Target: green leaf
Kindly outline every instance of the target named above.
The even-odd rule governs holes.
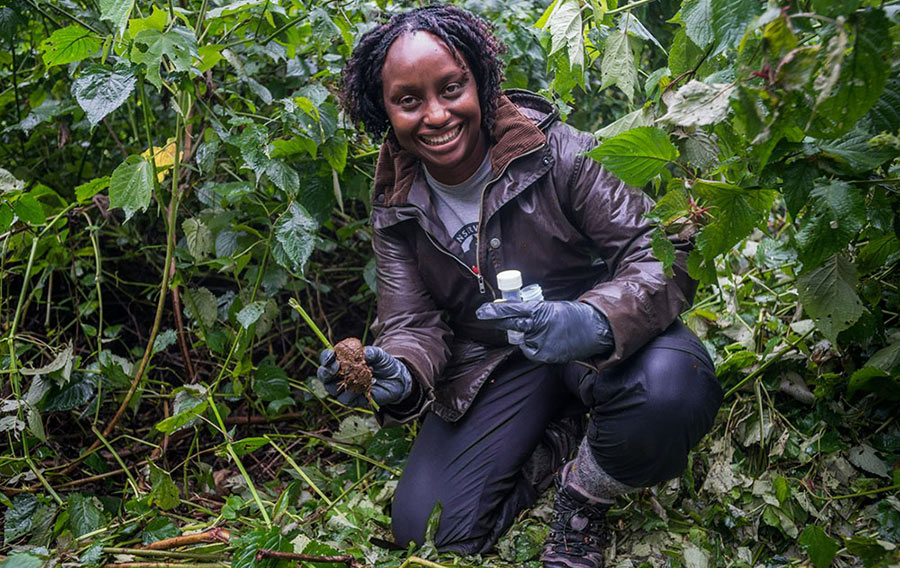
[[[798,293],[806,312],[816,320],[817,326],[828,339],[835,343],[839,332],[852,326],[866,310],[856,292],[857,278],[856,270],[852,263],[841,255],[834,255],[819,266],[798,279]]]
[[[117,35],[122,35],[128,20],[134,4],[134,0],[100,0],[99,4],[101,14],[100,18],[112,23],[116,30]]]
[[[611,33],[605,42],[601,67],[602,77],[601,91],[615,84],[624,92],[630,102],[634,98],[634,87],[637,82],[637,70],[627,34],[617,30]]]
[[[38,506],[38,501],[35,496],[28,494],[22,494],[11,498],[12,506],[7,509],[4,516],[5,520],[4,527],[4,544],[8,546],[12,542],[21,537],[30,533],[33,527],[32,520],[33,515]]]
[[[809,525],[803,531],[798,540],[798,542],[807,552],[811,561],[816,568],[827,568],[831,566],[832,561],[840,547],[838,541],[828,536],[823,529],[815,525]]]
[[[867,362],[866,366],[877,368],[889,373],[895,373],[900,367],[900,341],[895,341],[873,354]]]
[[[75,190],[76,200],[80,202],[86,201],[101,191],[108,188],[110,179],[108,175],[103,177],[94,179],[76,187]]]
[[[194,422],[207,408],[208,404],[206,387],[198,385],[185,385],[174,390],[175,397],[173,405],[173,415],[157,424],[156,429],[164,433],[169,434]]]
[[[819,14],[831,17],[844,16],[848,16],[857,10],[861,4],[861,0],[812,0],[813,11]],[[816,568],[820,568],[817,563]]]
[[[163,351],[170,346],[175,344],[177,339],[175,330],[171,329],[168,329],[156,335],[152,348],[151,356]]]
[[[681,13],[685,32],[694,44],[702,49],[707,47],[714,39],[714,31],[711,23],[712,13],[712,0],[687,0],[682,4]]]
[[[298,172],[291,166],[281,160],[271,159],[266,167],[266,175],[277,187],[292,197],[295,196],[300,186],[300,178]]]
[[[683,29],[679,29],[674,35],[669,52],[668,63],[668,67],[673,75],[677,76],[693,69],[697,66],[704,55],[704,51],[696,46]]]
[[[855,14],[852,22],[855,35],[851,51],[847,55],[838,41],[833,49],[838,50],[823,69],[815,84],[816,88],[821,91],[814,107],[807,133],[817,138],[835,138],[850,130],[873,106],[882,94],[891,73],[890,56],[892,43],[884,39],[890,36],[888,20],[881,10],[870,9],[865,12]],[[837,70],[835,81],[821,79]]]
[[[107,524],[108,520],[99,501],[96,497],[90,495],[86,496],[79,493],[73,493],[68,496],[67,502],[68,506],[69,526],[75,536],[80,537],[84,535],[95,531],[101,528]]]
[[[242,456],[252,453],[258,449],[269,444],[269,439],[265,437],[251,437],[238,440],[232,443],[231,446],[237,456]]]
[[[284,370],[277,366],[269,364],[260,364],[254,376],[253,389],[260,399],[267,402],[285,398],[290,396],[290,388],[287,375]]]
[[[150,17],[130,19],[128,23],[129,30],[129,34],[133,39],[139,33],[144,30],[154,30],[160,32],[164,30],[168,23],[168,12],[154,5]]]
[[[20,553],[14,553],[5,558],[0,564],[0,568],[42,568],[44,565],[44,560],[39,557],[25,552]]]
[[[157,505],[161,510],[169,510],[176,507],[180,504],[180,492],[168,473],[155,465],[149,461],[150,475],[150,479],[152,487],[150,494],[151,501]]]
[[[845,546],[850,554],[861,559],[865,568],[872,568],[880,565],[880,563],[888,553],[888,550],[874,538],[862,536],[856,536],[849,538],[845,537],[844,542]],[[884,543],[892,548],[890,549],[895,550],[894,545],[890,543]]]
[[[15,216],[13,210],[8,204],[4,203],[0,203],[0,231],[6,231],[11,225]]]
[[[164,56],[171,62],[176,71],[187,71],[191,68],[192,57],[199,57],[196,38],[192,30],[185,27],[176,25],[162,32],[152,29],[145,29],[138,33],[134,38],[135,45],[131,53],[131,61],[145,66],[147,79],[160,90],[162,84],[159,69]]]
[[[16,215],[22,221],[31,225],[41,225],[45,223],[46,219],[43,208],[39,202],[31,194],[25,194],[20,196],[18,200],[13,203],[12,208]]]
[[[607,169],[627,184],[640,188],[662,171],[668,162],[675,160],[679,153],[663,130],[653,127],[639,127],[625,132],[607,140],[587,154],[599,162]]]
[[[91,65],[74,80],[72,87],[72,93],[81,108],[86,112],[88,120],[92,125],[96,125],[106,116],[118,108],[128,99],[135,87],[136,79],[129,66],[125,64],[119,64],[114,69],[100,65]]]
[[[184,291],[184,300],[183,305],[186,317],[192,318],[201,323],[204,328],[209,329],[215,324],[218,314],[217,300],[214,294],[206,288],[202,287],[197,289],[188,289]]]
[[[749,24],[759,15],[763,12],[763,3],[757,0],[711,0],[711,26],[714,32],[716,43],[713,55],[717,54],[729,48],[736,47],[741,41]]]
[[[212,253],[214,244],[212,232],[208,226],[200,220],[195,218],[187,218],[182,223],[182,229],[184,232],[188,250],[195,260],[202,260]]]
[[[570,69],[584,69],[584,45],[583,28],[580,5],[576,0],[562,0],[552,12],[547,23],[551,36],[551,56],[565,47],[569,55]]]
[[[856,392],[861,391],[876,393],[880,400],[900,400],[900,376],[893,375],[878,368],[870,366],[864,366],[853,373],[847,385],[847,392],[848,396],[853,396]]]
[[[892,77],[888,81],[881,95],[867,115],[871,124],[871,129],[873,133],[877,133],[886,131],[893,133],[900,131],[900,77]]]
[[[83,565],[88,567],[101,566],[103,558],[103,542],[98,541],[89,546],[79,558],[79,562]]]
[[[866,220],[865,197],[860,189],[840,180],[819,180],[810,194],[809,211],[804,219],[803,225],[796,237],[800,259],[806,267],[815,267],[832,254],[841,250],[853,239],[862,228]]]
[[[595,136],[605,139],[613,137],[626,131],[635,128],[645,126],[651,126],[653,123],[653,113],[649,108],[644,107],[627,114],[621,118],[596,131]]]
[[[243,328],[247,329],[257,321],[263,314],[265,310],[265,301],[256,301],[244,306],[237,314],[236,318]]]
[[[295,202],[291,204],[287,211],[280,217],[275,227],[275,243],[273,247],[273,254],[277,263],[286,269],[296,274],[302,274],[305,270],[306,263],[315,246],[316,232],[318,228],[318,224],[303,207]]]
[[[332,137],[324,144],[320,148],[324,157],[325,157],[331,167],[335,169],[338,173],[342,173],[346,165],[348,149],[348,141],[346,135],[342,132],[340,132]]]
[[[657,120],[675,126],[693,126],[712,125],[722,121],[725,117],[729,108],[729,98],[735,87],[729,84],[710,86],[695,80],[691,80],[677,91],[672,98],[668,99],[668,112]]]
[[[135,212],[145,210],[150,203],[153,187],[153,164],[139,156],[131,155],[114,170],[109,183],[110,208],[121,207],[125,212],[127,222]]]
[[[777,192],[771,190],[745,189],[728,183],[705,181],[698,181],[693,184],[693,190],[696,195],[703,199],[706,205],[711,207],[712,221],[705,227],[697,238],[697,247],[705,260],[710,260],[729,250],[752,232],[770,210],[777,196]]]
[[[663,263],[663,269],[666,276],[671,277],[674,275],[673,266],[676,252],[673,244],[667,237],[665,231],[658,227],[652,232],[651,245],[653,254],[657,259]]]
[[[78,25],[73,25],[57,30],[48,38],[41,43],[40,48],[45,65],[49,67],[71,63],[100,54],[102,46],[102,40],[90,31]]]
[[[821,154],[834,159],[850,173],[859,173],[876,169],[885,162],[895,157],[898,153],[896,149],[883,147],[873,147],[868,143],[871,137],[868,133],[859,128],[855,128],[843,136],[834,140],[820,142],[817,146]]]
[[[63,386],[54,388],[46,397],[40,406],[45,412],[62,411],[68,411],[79,407],[90,401],[94,397],[95,381],[81,375],[81,378],[71,381]]]
[[[23,190],[25,186],[25,182],[18,179],[10,172],[0,167],[0,192],[4,192],[19,191]]]

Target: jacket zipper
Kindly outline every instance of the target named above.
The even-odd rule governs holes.
[[[500,171],[496,177],[488,181],[482,189],[480,196],[479,207],[479,216],[475,239],[476,253],[476,266],[473,272],[478,280],[479,290],[481,294],[485,294],[485,284],[480,265],[480,247],[484,205],[484,199],[487,187],[501,178],[512,162],[532,154],[544,148],[546,144],[541,145],[509,161],[505,167]]]

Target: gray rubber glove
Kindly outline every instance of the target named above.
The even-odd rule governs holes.
[[[614,349],[614,339],[607,317],[586,303],[569,301],[542,301],[536,302],[502,303],[485,303],[476,310],[477,319],[490,321],[498,330],[519,331],[524,332],[524,342],[520,347],[524,355],[531,360],[546,363],[565,363],[608,353]]]
[[[366,362],[372,370],[373,380],[371,395],[373,401],[380,406],[396,404],[405,399],[412,391],[412,377],[405,365],[379,347],[371,346],[366,346],[364,350]],[[340,388],[338,375],[339,365],[332,349],[325,349],[320,354],[320,365],[317,372],[317,376],[323,383],[327,392],[333,397],[346,406],[355,407],[365,407],[368,403],[365,394],[355,394]]]

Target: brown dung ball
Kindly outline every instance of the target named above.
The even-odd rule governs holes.
[[[359,339],[350,336],[334,346],[334,352],[340,367],[338,375],[340,379],[339,388],[355,394],[364,394],[369,397],[373,383],[373,378],[371,370],[366,363],[364,349]]]

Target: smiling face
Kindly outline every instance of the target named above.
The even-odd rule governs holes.
[[[446,45],[430,32],[418,31],[402,35],[389,47],[382,69],[383,99],[385,110],[400,146],[422,160],[431,175],[440,182],[451,185],[463,182],[475,172],[482,162],[487,151],[487,138],[481,127],[482,118],[476,81],[466,67],[460,66]]]

